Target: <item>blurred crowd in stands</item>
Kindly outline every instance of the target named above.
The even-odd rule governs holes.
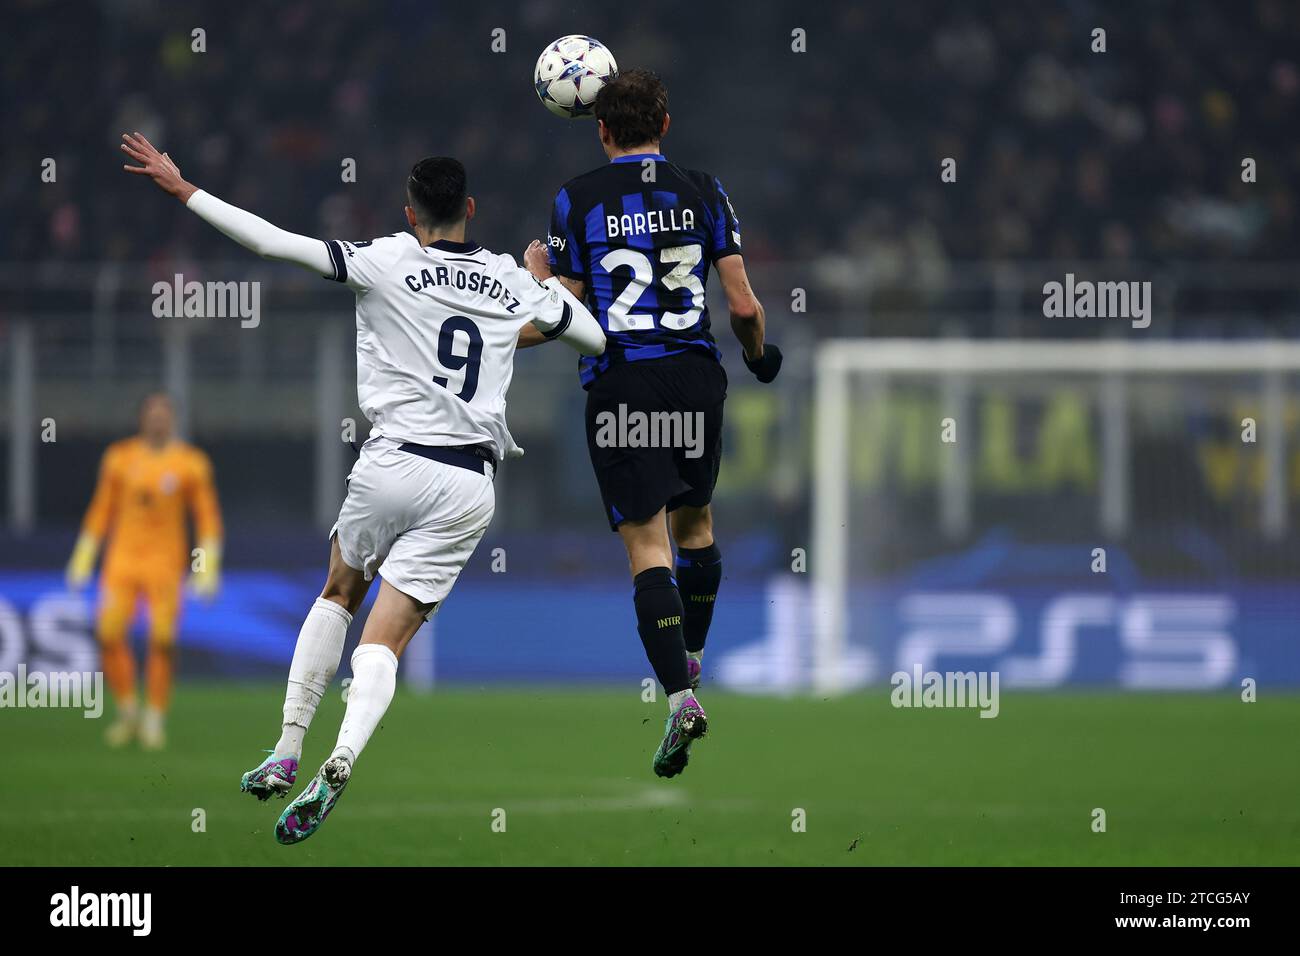
[[[238,10],[194,0],[69,3],[16,0],[1,44],[9,174],[0,183],[0,263],[26,265],[113,261],[180,262],[233,255],[225,240],[121,173],[116,144],[122,130],[140,130],[169,152],[192,181],[295,232],[363,239],[404,228],[402,184],[412,161],[427,154],[454,154],[466,162],[481,210],[472,235],[489,246],[515,252],[546,229],[550,201],[561,182],[604,161],[591,123],[557,121],[536,102],[530,81],[536,54],[556,35],[584,31],[607,43],[623,65],[656,68],[669,84],[673,128],[663,149],[671,159],[718,174],[737,204],[750,261],[810,263],[841,291],[899,276],[942,284],[948,269],[963,262],[1070,260],[1151,265],[1172,261],[1279,263],[1297,256],[1296,189],[1300,179],[1300,6],[1289,0],[1095,2],[689,3],[579,5],[551,0],[515,4],[290,0]],[[57,162],[57,182],[38,179],[46,156]],[[955,183],[940,180],[944,159],[955,159]],[[356,182],[343,182],[344,161],[355,160]],[[1256,181],[1242,182],[1247,158]]]

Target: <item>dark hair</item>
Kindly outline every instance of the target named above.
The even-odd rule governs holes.
[[[656,74],[647,70],[631,69],[620,73],[604,85],[597,95],[594,105],[594,114],[597,119],[603,121],[616,146],[625,149],[660,141],[668,105],[666,88]]]
[[[446,226],[463,220],[466,212],[467,180],[465,168],[460,161],[449,157],[428,157],[417,162],[412,169],[407,184],[407,196],[419,223],[426,227]]]

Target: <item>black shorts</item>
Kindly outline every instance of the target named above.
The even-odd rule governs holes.
[[[721,460],[723,410],[728,379],[720,363],[704,353],[686,352],[663,358],[616,364],[599,376],[587,390],[586,423],[589,452],[610,526],[614,531],[623,520],[642,521],[654,516],[662,507],[671,512],[682,505],[700,507],[710,503]]]

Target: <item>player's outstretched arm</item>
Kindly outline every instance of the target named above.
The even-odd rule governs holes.
[[[524,258],[527,271],[548,290],[556,294],[559,309],[543,305],[537,316],[521,330],[517,348],[525,348],[558,338],[585,355],[601,355],[605,349],[606,341],[603,329],[571,288],[572,281],[552,275],[545,247],[535,239],[525,252]]]
[[[525,328],[535,328],[545,340],[559,339],[583,355],[592,356],[602,355],[606,347],[605,333],[595,318],[584,305],[564,286],[560,277],[552,277],[541,283],[548,289],[557,293],[563,306],[559,319],[548,329],[543,326],[544,318],[537,318]]]
[[[728,303],[732,330],[742,345],[746,367],[763,383],[769,383],[776,377],[782,362],[782,354],[776,346],[765,342],[765,311],[752,291],[742,258],[739,254],[726,256],[716,261],[716,266]]]
[[[227,236],[264,258],[293,263],[331,279],[334,275],[334,264],[325,241],[288,232],[250,213],[222,201],[186,181],[168,154],[158,151],[141,133],[123,134],[122,151],[142,165],[123,165],[126,172],[150,177],[159,188],[183,202],[187,207]]]

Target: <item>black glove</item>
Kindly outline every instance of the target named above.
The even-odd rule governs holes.
[[[752,361],[746,357],[745,362],[746,366],[756,377],[760,383],[766,384],[772,382],[776,377],[782,365],[783,357],[779,347],[769,343],[764,345],[764,350],[760,358]]]

